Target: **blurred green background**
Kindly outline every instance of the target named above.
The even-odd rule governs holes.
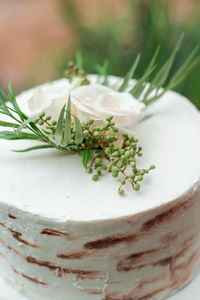
[[[122,76],[126,73],[137,54],[141,52],[142,56],[136,75],[140,76],[159,43],[161,48],[158,60],[158,66],[162,64],[173,48],[179,36],[184,32],[185,36],[181,50],[177,56],[175,68],[179,66],[200,41],[200,0],[154,0],[150,1],[122,0],[37,0],[21,1],[8,0],[0,2],[0,14],[3,18],[0,22],[0,37],[2,45],[0,52],[0,86],[6,87],[7,82],[11,77],[14,88],[17,92],[43,82],[57,79],[62,76],[68,60],[75,57],[77,51],[81,52],[84,58],[84,65],[87,72],[95,73],[95,64],[101,64],[106,58],[109,62],[109,73]],[[176,90],[187,97],[200,109],[200,66],[199,64]],[[11,13],[12,18],[8,18]]]

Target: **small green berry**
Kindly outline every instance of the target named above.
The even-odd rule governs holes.
[[[112,169],[113,172],[118,172],[120,170],[115,166],[113,166]]]
[[[135,184],[134,189],[135,191],[139,191],[140,190],[140,186],[137,182],[137,184]]]
[[[136,163],[135,162],[131,162],[130,164],[132,168],[135,168],[136,167]]]
[[[115,177],[113,178],[118,177],[118,172],[114,171],[112,171],[112,176]]]
[[[96,158],[95,161],[98,165],[99,164],[101,163],[101,159],[100,158]]]
[[[131,145],[130,141],[127,140],[125,143],[125,144],[127,147]]]
[[[117,132],[116,133],[120,130],[116,127],[112,127],[113,132]]]
[[[131,162],[136,162],[135,157],[130,157],[129,160]]]
[[[35,121],[34,119],[34,124],[37,124],[39,121],[38,117]]]
[[[125,155],[123,155],[121,157],[121,161],[123,162],[127,160],[125,159],[127,159]]]
[[[122,178],[120,181],[120,182],[123,186],[126,182],[125,178]]]
[[[119,155],[119,151],[114,151],[116,152],[112,153],[113,158],[114,157],[118,157]]]
[[[83,133],[85,137],[89,135],[89,131],[88,130],[84,130]]]
[[[125,154],[126,158],[129,158],[130,156],[130,151],[126,151]]]
[[[155,165],[151,165],[150,167],[151,171],[153,169],[155,169]]]
[[[95,130],[94,135],[96,138],[99,134],[99,132],[97,131],[96,132]]]
[[[98,175],[101,175],[101,170],[102,168],[101,167],[97,167],[97,169],[96,170]]]
[[[118,191],[120,195],[123,195],[124,194],[124,190],[123,189],[119,189],[119,191]]]
[[[96,181],[99,179],[99,175],[98,174],[94,174],[92,177],[93,180]]]
[[[108,121],[108,122],[112,120],[113,118],[113,116],[110,116],[105,119]]]
[[[45,116],[45,112],[43,112],[39,114],[39,118],[41,118]]]
[[[92,171],[91,167],[87,167],[86,170],[87,173],[91,173]]]
[[[137,178],[137,181],[142,181],[143,180],[143,176],[139,175]]]
[[[120,149],[120,155],[124,155],[125,154],[125,150],[124,149]]]
[[[106,148],[105,151],[105,152],[107,155],[111,153],[111,149],[110,148]]]
[[[43,120],[39,120],[38,123],[41,127],[44,123],[44,121]]]
[[[135,178],[135,174],[131,174],[130,177],[130,179],[134,180]]]
[[[140,153],[139,151],[138,156],[141,157],[142,155],[141,151]]]
[[[108,165],[102,164],[101,168],[103,169],[101,170],[107,170],[107,166]]]
[[[51,120],[51,116],[49,115],[46,116],[46,121],[47,121]]]
[[[122,135],[124,138],[128,138],[128,134],[127,133],[123,133]]]
[[[145,171],[143,170],[139,170],[138,173],[138,175],[144,175]]]
[[[122,168],[123,166],[123,162],[121,161],[119,162],[118,162],[117,166],[118,168]]]

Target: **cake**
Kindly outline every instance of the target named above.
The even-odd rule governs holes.
[[[66,154],[53,149],[48,149],[20,154],[9,150],[36,145],[36,141],[0,141],[0,180],[1,184],[0,205],[0,274],[4,281],[0,285],[12,292],[1,295],[3,300],[23,300],[28,299],[47,300],[150,300],[165,299],[175,292],[183,288],[194,276],[198,271],[200,260],[200,162],[199,154],[200,144],[200,116],[198,111],[186,98],[169,90],[165,95],[146,109],[147,116],[133,128],[134,135],[138,137],[143,148],[143,158],[137,163],[142,168],[154,163],[157,168],[143,180],[141,191],[136,192],[127,187],[125,196],[120,196],[116,191],[119,183],[106,173],[98,182],[92,182],[90,177],[81,165],[81,158],[75,154]],[[35,88],[21,93],[17,99],[22,110],[27,108],[27,102],[32,96]],[[62,79],[43,86],[65,87],[68,83],[67,79]]]

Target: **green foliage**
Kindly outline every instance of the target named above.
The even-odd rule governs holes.
[[[104,126],[95,126],[93,119],[81,124],[79,118],[71,114],[71,101],[69,96],[66,110],[64,105],[57,120],[51,120],[51,116],[47,115],[43,112],[36,117],[29,118],[22,112],[17,103],[15,95],[10,84],[8,96],[3,92],[0,93],[9,101],[5,103],[0,97],[0,113],[8,115],[15,123],[0,121],[0,125],[9,128],[12,130],[0,131],[0,139],[11,140],[19,140],[23,139],[30,140],[36,140],[42,142],[40,145],[36,145],[22,150],[13,150],[16,152],[27,152],[31,151],[51,148],[55,148],[62,151],[73,151],[82,153],[82,164],[88,173],[95,172],[92,177],[93,181],[97,181],[103,172],[107,171],[111,172],[114,178],[120,177],[120,186],[118,191],[121,196],[125,192],[122,188],[126,182],[130,183],[135,191],[139,190],[138,187],[138,182],[142,181],[145,174],[148,174],[152,167],[140,170],[136,166],[136,157],[142,157],[142,147],[138,146],[138,139],[125,133],[122,136],[121,147],[115,145],[119,138],[116,134],[118,129],[112,119],[112,116],[108,117]],[[11,113],[15,111],[15,116]]]
[[[155,0],[151,1],[137,1],[127,0],[120,13],[117,19],[106,10],[107,6],[102,6],[103,11],[99,11],[99,16],[92,25],[85,25],[80,10],[76,1],[71,0],[63,1],[63,15],[73,34],[74,43],[68,49],[68,58],[71,58],[77,50],[83,54],[87,73],[94,73],[93,66],[98,62],[102,65],[106,58],[109,62],[109,73],[123,76],[128,69],[130,69],[134,55],[136,58],[137,53],[143,54],[134,76],[136,79],[140,78],[144,72],[145,67],[149,62],[155,52],[155,46],[159,44],[162,50],[157,59],[156,65],[160,69],[166,57],[168,57],[174,48],[175,44],[182,32],[185,32],[184,44],[173,65],[171,71],[178,70],[190,55],[195,47],[199,43],[200,29],[200,18],[196,12],[200,11],[199,3],[196,3],[192,12],[181,21],[174,15],[170,9],[171,2]],[[200,74],[200,67],[193,69],[186,81],[175,87],[172,84],[170,88],[175,90],[186,96],[200,109],[200,86],[199,82]],[[66,51],[60,64],[60,75],[66,66]],[[150,73],[152,66],[149,68],[149,75],[153,75],[153,71]],[[141,93],[137,87],[137,94]],[[149,79],[147,75],[146,82]]]

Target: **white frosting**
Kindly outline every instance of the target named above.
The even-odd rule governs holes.
[[[135,192],[127,186],[125,196],[118,195],[117,191],[119,184],[118,179],[113,179],[111,175],[107,173],[97,182],[93,182],[90,175],[86,174],[81,162],[81,157],[53,150],[43,150],[20,154],[10,151],[10,149],[22,149],[36,144],[34,141],[0,141],[0,163],[1,167],[0,178],[1,186],[0,201],[33,214],[38,214],[45,217],[58,219],[64,221],[70,220],[75,221],[99,220],[122,217],[142,212],[170,202],[188,191],[200,179],[200,160],[199,156],[200,142],[200,115],[193,105],[185,98],[173,92],[168,92],[159,100],[146,109],[146,114],[152,116],[138,124],[134,129],[135,135],[139,138],[140,144],[143,148],[143,157],[137,160],[140,167],[149,167],[152,163],[157,166],[142,182],[140,192]],[[19,104],[23,107],[33,93],[33,89],[18,95]],[[61,87],[67,84],[66,80],[62,79],[50,84]]]

